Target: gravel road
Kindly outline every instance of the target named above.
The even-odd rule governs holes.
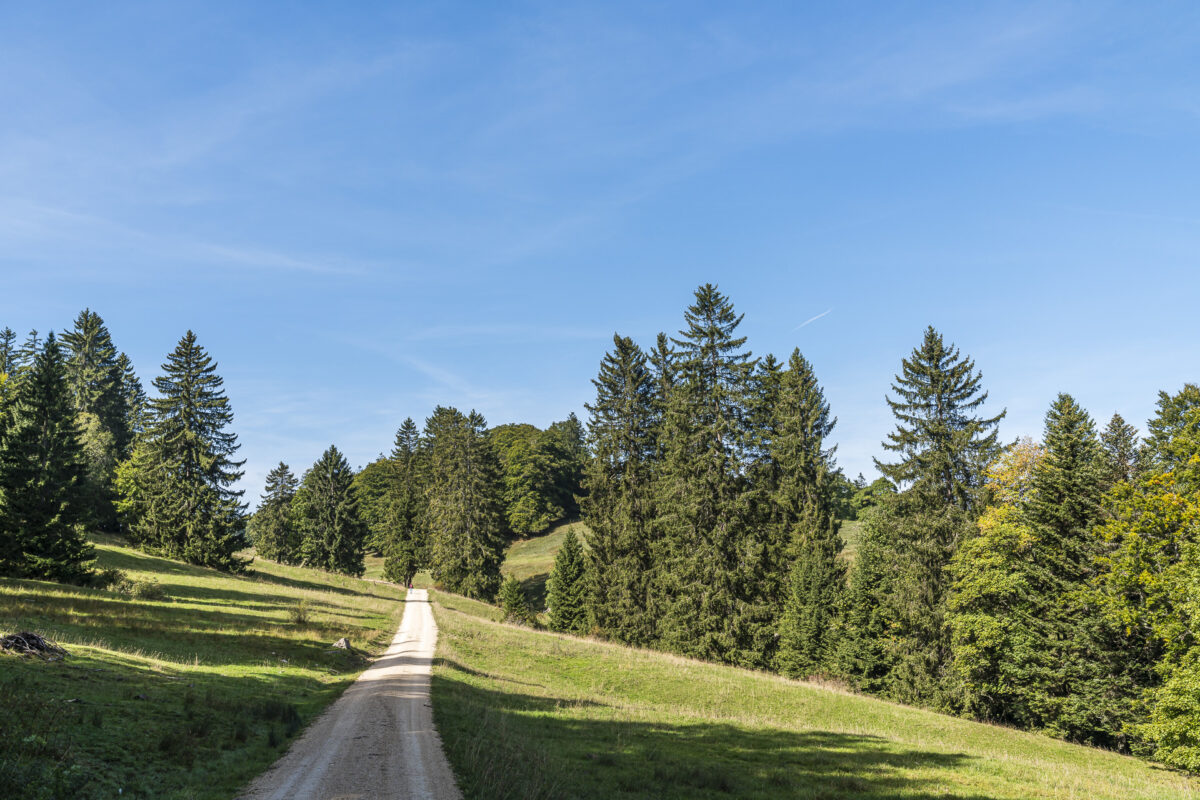
[[[430,670],[437,633],[426,590],[410,589],[401,626],[388,650],[314,723],[268,771],[251,783],[240,797],[249,800],[337,800],[396,798],[406,800],[459,800],[460,796],[432,720],[430,696]]]

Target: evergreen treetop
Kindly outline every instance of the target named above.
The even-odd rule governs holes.
[[[972,359],[962,356],[956,347],[946,345],[941,334],[931,326],[926,329],[922,344],[902,361],[902,372],[891,386],[898,399],[885,398],[897,422],[897,428],[883,444],[884,449],[898,455],[900,460],[888,464],[875,459],[875,465],[883,475],[902,487],[912,487],[944,503],[970,510],[983,483],[984,471],[1000,450],[997,427],[1005,411],[993,417],[981,417],[977,412],[989,397],[981,388],[981,377]]]

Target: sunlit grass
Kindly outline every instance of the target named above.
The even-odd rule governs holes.
[[[257,560],[248,575],[234,576],[155,557],[107,540],[96,543],[101,567],[123,569],[132,580],[157,581],[166,595],[162,600],[131,600],[113,591],[75,588],[47,582],[0,580],[0,631],[33,630],[64,644],[72,655],[62,663],[46,663],[9,656],[0,656],[0,679],[41,713],[55,716],[72,741],[62,767],[73,766],[83,782],[75,797],[228,798],[279,755],[299,728],[323,708],[365,667],[365,659],[329,647],[343,635],[368,654],[383,651],[403,614],[403,591],[397,587]]]
[[[595,797],[664,798],[916,798],[1088,800],[1142,798],[1181,800],[1197,797],[1197,782],[1141,761],[1032,734],[963,720],[778,676],[704,663],[664,654],[499,624],[494,607],[439,592],[433,594],[439,639],[433,686],[435,719],[467,798]]]

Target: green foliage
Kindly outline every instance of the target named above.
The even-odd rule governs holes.
[[[886,497],[897,493],[896,486],[887,477],[881,477],[868,484],[862,478],[860,473],[859,478],[860,484],[856,483],[854,492],[850,500],[850,506],[853,513],[852,519],[856,519],[868,509],[880,504]]]
[[[336,447],[331,445],[304,475],[292,502],[300,537],[300,557],[303,565],[359,577],[364,573],[364,544],[368,531],[359,514],[357,497],[353,485],[354,473],[346,459]]]
[[[779,376],[778,389],[770,399],[770,434],[765,453],[775,473],[770,501],[778,533],[772,540],[775,555],[786,541],[791,564],[780,626],[779,666],[785,674],[795,676],[831,671],[844,593],[845,573],[838,556],[841,546],[836,519],[835,489],[839,475],[834,465],[834,449],[825,447],[836,423],[809,362],[796,350]]]
[[[875,460],[876,466],[883,475],[901,487],[910,487],[933,498],[935,503],[952,504],[968,510],[975,504],[985,469],[999,452],[996,427],[1006,412],[990,418],[980,417],[977,412],[987,399],[987,393],[980,390],[981,374],[975,371],[974,360],[962,356],[956,346],[946,346],[940,333],[931,326],[926,329],[922,344],[902,361],[902,374],[896,376],[892,389],[900,399],[886,399],[897,421],[897,428],[883,444],[885,450],[898,454],[899,461],[889,464]]]
[[[497,427],[489,432],[489,437],[499,458],[503,475],[504,491],[503,498],[508,528],[515,536],[526,536],[540,533],[564,515],[564,509],[555,503],[554,478],[554,466],[550,453],[543,443],[543,432],[529,424],[511,424]]]
[[[694,303],[685,312],[686,327],[673,342],[676,348],[677,382],[666,401],[664,458],[660,466],[657,523],[662,539],[659,579],[663,605],[661,628],[664,644],[682,653],[749,666],[768,664],[776,632],[770,583],[772,531],[757,522],[742,464],[748,459],[754,442],[751,425],[751,381],[754,365],[743,338],[734,335],[741,319],[728,299],[709,283],[696,290]]]
[[[16,386],[0,446],[0,575],[82,583],[88,579],[93,551],[84,538],[84,527],[90,520],[84,456],[69,399],[62,351],[52,333]]]
[[[520,583],[517,579],[509,577],[501,584],[497,598],[498,603],[501,609],[501,621],[519,624],[532,624],[533,616]]]
[[[589,406],[588,443],[593,455],[586,468],[583,512],[589,528],[588,608],[595,626],[606,635],[631,644],[646,644],[656,639],[656,621],[650,609],[650,591],[655,572],[650,527],[653,517],[653,478],[651,461],[655,448],[653,381],[644,354],[630,338],[614,336],[614,347],[602,360],[598,377],[593,381],[598,396]]]
[[[359,515],[368,528],[368,534],[364,544],[367,551],[382,554],[383,548],[382,538],[386,536],[388,507],[390,503],[388,488],[391,466],[386,458],[381,457],[369,463],[354,475],[353,485],[359,504]]]
[[[242,491],[232,488],[241,477],[242,461],[232,460],[238,448],[236,435],[227,429],[234,418],[214,362],[188,330],[162,367],[164,374],[153,382],[158,395],[150,401],[146,431],[130,458],[117,469],[118,509],[131,540],[148,550],[214,568],[237,572],[248,563],[234,554],[246,545]]]
[[[115,531],[117,526],[114,484],[116,463],[128,456],[133,439],[126,394],[123,390],[124,374],[109,332],[99,315],[85,308],[76,318],[73,329],[63,335],[62,340],[67,357],[67,372],[70,397],[87,435],[85,451],[89,465],[88,480],[93,519],[102,530]]]
[[[390,458],[386,495],[387,501],[384,530],[377,536],[385,556],[384,575],[386,579],[406,585],[410,584],[418,570],[424,567],[428,560],[428,537],[424,519],[426,509],[427,455],[422,445],[419,432],[412,418],[407,418],[397,432]]]
[[[298,564],[302,561],[301,550],[302,541],[293,506],[293,501],[299,486],[299,482],[286,463],[281,462],[267,475],[265,488],[260,504],[249,525],[250,536],[258,556],[287,564]]]
[[[504,527],[500,485],[500,466],[487,437],[485,419],[475,411],[466,416],[455,409],[438,406],[426,421],[425,432],[429,454],[426,524],[430,533],[430,567],[433,578],[447,589],[477,599],[491,600],[499,589]]]
[[[1121,482],[1128,483],[1134,482],[1144,470],[1146,460],[1144,450],[1140,447],[1137,429],[1130,425],[1118,414],[1114,413],[1108,425],[1099,436],[1103,454],[1103,463],[1101,469],[1103,476],[1102,489],[1106,491]]]
[[[549,625],[553,630],[584,635],[588,631],[586,562],[582,547],[572,528],[567,533],[555,558],[554,568],[548,583]]]
[[[1188,382],[1179,392],[1172,395],[1164,391],[1159,391],[1156,414],[1147,424],[1148,433],[1145,443],[1145,458],[1149,466],[1160,472],[1171,471],[1187,463],[1190,457],[1191,444],[1200,436],[1200,416],[1196,413],[1200,408],[1200,386]]]

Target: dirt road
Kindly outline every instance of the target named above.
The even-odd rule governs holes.
[[[410,590],[401,626],[389,649],[320,717],[273,767],[250,784],[241,797],[247,800],[336,800],[391,798],[398,800],[455,800],[461,798],[433,725],[429,690],[430,670],[437,632],[425,590]]]

